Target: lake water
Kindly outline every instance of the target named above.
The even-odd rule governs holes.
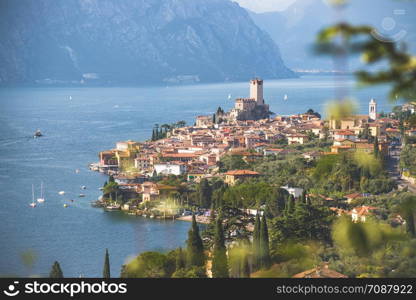
[[[99,189],[107,178],[101,174],[89,171],[87,165],[98,160],[97,153],[101,150],[113,148],[116,142],[129,139],[142,140],[150,137],[153,124],[161,124],[184,120],[192,125],[197,115],[213,113],[219,105],[228,110],[234,103],[227,99],[229,94],[234,98],[248,96],[248,82],[236,83],[165,87],[135,88],[131,87],[89,88],[0,88],[0,221],[0,275],[28,276],[33,275],[47,275],[53,262],[59,260],[65,277],[76,277],[80,275],[87,277],[101,276],[105,249],[109,248],[112,276],[119,276],[121,265],[130,257],[143,251],[172,249],[184,244],[190,224],[186,222],[150,220],[113,212],[106,212],[90,206],[90,201],[101,195]],[[296,79],[265,81],[265,99],[274,113],[289,114],[305,112],[309,107],[322,113],[326,100],[334,98],[334,89],[341,87],[349,90],[359,103],[360,113],[367,113],[367,106],[371,96],[378,100],[379,110],[389,111],[392,106],[386,99],[387,87],[356,89],[354,80],[350,77],[343,77],[343,82],[326,76],[309,76]],[[38,196],[41,180],[45,183],[46,202],[33,209],[28,205],[31,201],[31,184],[35,184]],[[30,137],[38,127],[45,136],[36,140]],[[62,208],[69,198],[76,200],[67,208]],[[79,193],[87,194],[85,198],[77,198]],[[64,196],[58,195],[61,190],[67,191]],[[282,100],[286,93],[289,98],[286,102]],[[82,184],[87,186],[86,191],[81,191]],[[27,256],[35,257],[28,261]]]

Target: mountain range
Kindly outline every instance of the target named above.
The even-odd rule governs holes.
[[[345,6],[337,10],[328,4],[330,0],[298,0],[282,11],[272,11],[261,13],[256,13],[248,10],[250,16],[259,27],[268,33],[279,46],[283,59],[288,67],[297,70],[334,70],[332,58],[316,56],[313,51],[313,46],[317,33],[326,26],[339,22],[346,22],[357,25],[371,25],[383,36],[392,38],[397,36],[400,43],[404,42],[411,53],[416,53],[416,24],[414,20],[416,15],[416,1],[412,0],[347,0]],[[361,66],[361,62],[357,57],[349,60],[350,71]]]
[[[20,0],[1,0],[0,5],[0,84],[4,85],[17,84],[98,84],[129,85],[227,81],[236,81],[247,80],[254,76],[269,78],[282,78],[295,76],[293,72],[284,65],[277,46],[267,33],[257,26],[246,11],[237,4],[227,0]]]

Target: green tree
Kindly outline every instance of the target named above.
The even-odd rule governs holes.
[[[228,263],[225,244],[224,234],[221,217],[218,217],[216,221],[216,229],[214,241],[214,245],[212,265],[212,274],[214,278],[228,278],[229,276]]]
[[[168,277],[167,266],[167,256],[158,252],[144,252],[124,266],[122,269],[121,278],[164,278]]]
[[[156,139],[156,135],[154,127],[152,130],[152,134],[151,141],[155,141]]]
[[[293,195],[289,195],[287,199],[286,212],[287,215],[292,214],[294,212],[295,206],[295,199]]]
[[[103,278],[111,278],[110,273],[110,265],[108,249],[106,249],[105,253],[105,257],[103,271]]]
[[[186,258],[182,249],[183,248],[179,248],[177,253],[176,262],[176,270],[182,269],[186,267]]]
[[[262,269],[266,269],[270,268],[271,264],[270,252],[269,243],[269,237],[267,223],[266,217],[264,214],[261,221],[260,234],[260,259],[261,263],[260,264]]]
[[[63,273],[61,269],[60,265],[58,261],[55,261],[51,269],[49,276],[49,278],[63,278]]]
[[[202,179],[199,185],[199,205],[202,207],[207,208],[211,207],[212,188],[211,187],[207,179],[203,178],[205,179]]]
[[[259,213],[257,213],[254,226],[253,237],[253,263],[255,269],[259,268],[260,266],[260,240],[261,224],[260,217]]]
[[[402,214],[406,222],[406,229],[409,234],[413,237],[415,237],[416,235],[415,221],[416,203],[416,196],[409,194],[405,193],[400,203],[399,208],[400,213]]]
[[[250,268],[248,260],[248,256],[246,253],[243,257],[242,261],[241,270],[241,276],[239,277],[246,278],[250,278]]]
[[[378,139],[379,138],[375,137],[374,144],[374,156],[377,158],[379,158],[380,154],[379,149],[379,144]]]
[[[198,267],[203,267],[205,264],[205,258],[203,244],[202,240],[199,233],[199,228],[196,222],[195,214],[192,217],[192,223],[191,228],[188,233],[187,248],[186,255],[187,253],[187,267],[190,268],[195,266]]]

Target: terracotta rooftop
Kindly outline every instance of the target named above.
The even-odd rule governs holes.
[[[260,175],[260,173],[254,171],[248,170],[231,170],[233,171],[228,171],[228,172],[224,174],[226,175],[230,175],[234,176],[243,175]]]

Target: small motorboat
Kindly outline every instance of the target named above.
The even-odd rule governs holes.
[[[84,185],[80,187],[82,188],[80,189],[85,190],[86,188],[86,186]]]
[[[36,138],[43,136],[42,135],[41,131],[38,129],[37,129],[34,134],[33,137]]]
[[[63,207],[66,208],[68,207],[68,204],[64,204]]]
[[[77,174],[81,171],[78,169],[76,169],[75,172]]]
[[[60,195],[64,195],[65,193],[65,191],[59,191],[58,195],[59,194]]]
[[[79,194],[79,197],[85,197],[85,194]]]
[[[115,210],[119,210],[120,209],[120,205],[116,205],[118,204],[114,205],[109,205],[104,208],[109,211]]]

